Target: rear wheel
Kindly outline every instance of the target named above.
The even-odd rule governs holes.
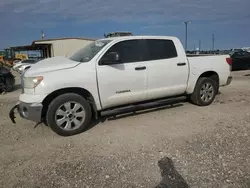
[[[91,121],[92,114],[91,109],[91,107],[87,101],[81,96],[77,94],[72,93],[68,93],[59,96],[54,99],[49,106],[48,109],[46,116],[46,121],[53,131],[62,136],[68,136],[77,134],[82,132],[87,129]]]
[[[195,87],[194,91],[190,97],[191,102],[197,105],[202,106],[207,106],[211,104],[213,102],[218,90],[216,82],[212,79],[206,77],[202,77],[200,78],[199,78]]]

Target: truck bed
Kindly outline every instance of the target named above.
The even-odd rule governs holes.
[[[226,85],[228,79],[228,75],[232,74],[231,73],[230,67],[227,62],[225,58],[229,58],[229,55],[207,55],[209,56],[205,56],[187,57],[187,58],[189,62],[189,66],[190,72],[188,83],[188,88],[192,88],[196,81],[200,75],[200,73],[210,71],[217,73],[219,77],[219,85],[221,86]]]

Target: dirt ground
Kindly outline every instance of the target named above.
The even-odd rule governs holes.
[[[26,188],[50,187],[63,188],[69,187],[94,188],[108,187],[117,188],[129,188],[140,187],[151,188],[155,187],[174,188],[200,187],[219,188],[250,188],[250,71],[233,72],[234,81],[228,86],[220,89],[221,94],[217,96],[215,102],[207,107],[198,107],[186,102],[181,102],[173,107],[167,106],[128,116],[108,120],[95,126],[82,134],[70,137],[61,137],[52,132],[48,127],[41,125],[34,129],[34,123],[17,118],[17,124],[12,124],[8,118],[8,111],[17,102],[20,91],[18,88],[10,94],[0,95],[0,187],[7,188],[15,188],[19,187]]]

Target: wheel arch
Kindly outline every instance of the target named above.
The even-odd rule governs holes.
[[[45,98],[42,103],[43,104],[42,115],[43,120],[45,116],[48,109],[49,104],[54,100],[52,99],[54,99],[60,95],[67,93],[73,93],[81,95],[83,97],[90,103],[93,114],[95,119],[99,118],[98,117],[98,113],[96,105],[94,98],[91,93],[87,90],[83,88],[75,87],[70,87],[66,88],[60,89],[54,91],[47,96]]]
[[[203,77],[209,78],[215,81],[215,82],[217,86],[217,93],[219,90],[220,79],[218,73],[212,70],[209,71],[206,71],[199,75],[196,80],[194,85],[190,88],[188,88],[188,92],[187,93],[188,95],[193,93],[194,90],[196,86],[199,79]]]
[[[216,82],[218,85],[219,83],[219,76],[217,72],[213,71],[207,71],[203,73],[199,76],[199,78],[198,79],[202,77],[206,77],[210,78]]]

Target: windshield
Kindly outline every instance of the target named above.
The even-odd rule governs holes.
[[[83,48],[78,51],[69,58],[70,59],[74,61],[81,62],[87,62],[91,60],[104,46],[108,44],[111,40],[98,40],[100,41],[95,41],[89,44]]]

